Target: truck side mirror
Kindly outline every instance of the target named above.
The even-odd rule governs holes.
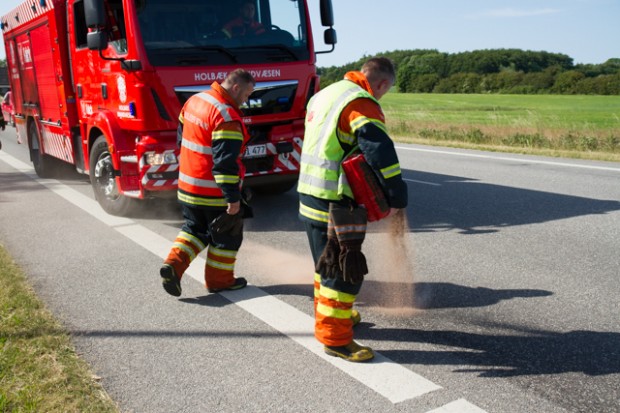
[[[334,26],[334,18],[332,5],[331,0],[321,0],[320,4],[320,8],[321,20],[323,26],[330,27]]]
[[[88,28],[98,28],[106,25],[106,17],[104,9],[104,5],[103,0],[84,0],[84,6],[85,18],[86,24]]]
[[[332,28],[330,28],[325,30],[324,35],[324,40],[325,44],[330,45],[334,45],[337,43],[337,39],[336,30]]]
[[[107,49],[108,42],[107,33],[102,31],[97,31],[95,32],[91,32],[87,33],[87,45],[89,50],[97,50],[101,51]]]
[[[320,6],[321,22],[323,26],[330,27],[324,31],[324,42],[328,45],[332,46],[330,50],[320,51],[315,51],[315,54],[329,53],[333,51],[337,42],[336,30],[332,27],[334,24],[334,17],[331,0],[320,0]]]

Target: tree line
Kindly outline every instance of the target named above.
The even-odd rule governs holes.
[[[418,49],[414,50],[399,50],[378,54],[393,59],[397,69],[396,87],[400,92],[411,93],[492,93],[515,94],[578,94],[601,95],[620,95],[620,58],[612,58],[601,64],[574,64],[572,58],[564,54],[541,51],[526,51],[518,49],[500,49],[478,50],[451,54],[432,49]],[[322,67],[318,69],[323,87],[341,79],[348,70],[359,70],[367,55],[357,61],[342,66]]]

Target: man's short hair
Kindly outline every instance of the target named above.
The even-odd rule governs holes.
[[[390,80],[393,84],[396,78],[395,68],[393,62],[389,58],[383,57],[375,57],[366,61],[363,65],[361,70],[366,76],[369,81],[382,80]]]
[[[227,75],[227,80],[232,84],[236,84],[240,83],[256,85],[256,82],[251,73],[244,69],[239,68],[234,70]]]

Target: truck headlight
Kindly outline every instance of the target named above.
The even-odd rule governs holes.
[[[177,158],[174,153],[170,152],[160,153],[152,152],[148,152],[144,154],[145,160],[147,164],[152,165],[175,164],[177,163]]]

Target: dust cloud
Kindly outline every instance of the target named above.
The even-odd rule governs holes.
[[[412,262],[414,255],[406,236],[409,228],[405,213],[400,213],[381,221],[369,224],[369,233],[363,247],[363,251],[367,258],[370,272],[367,276],[357,301],[358,306],[372,307],[386,315],[395,316],[409,316],[417,313],[415,306],[414,273]]]
[[[244,240],[240,253],[251,257],[251,268],[243,269],[243,272],[250,272],[277,284],[313,284],[314,266],[309,248],[307,254],[303,255],[296,254],[285,250],[251,241]]]
[[[391,217],[376,223],[371,223],[362,250],[367,259],[369,270],[355,305],[360,308],[370,308],[388,317],[408,317],[418,313],[415,305],[414,274],[412,263],[414,255],[407,238],[408,226],[407,217],[403,214]],[[276,245],[267,245],[245,239],[240,253],[252,259],[237,261],[238,265],[236,271],[240,274],[252,274],[264,282],[273,285],[311,285],[313,281],[314,266],[309,248],[307,254],[294,253]]]

